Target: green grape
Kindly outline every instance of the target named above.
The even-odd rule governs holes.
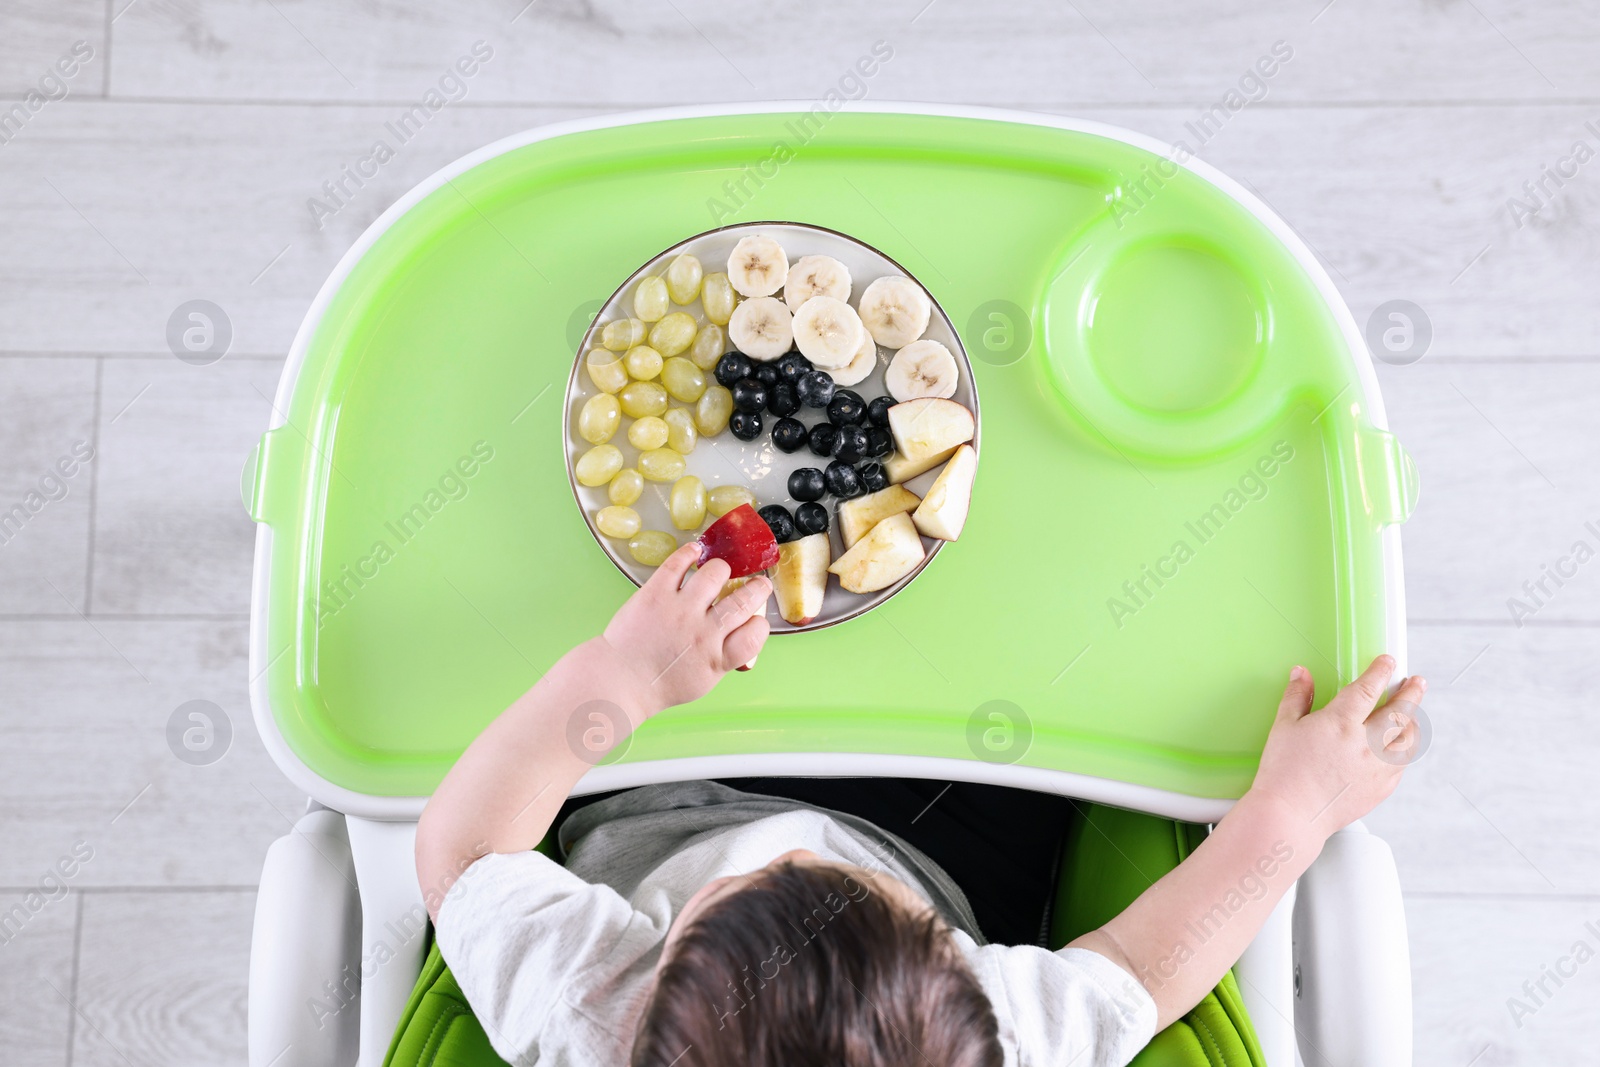
[[[649,530],[638,533],[628,543],[630,553],[637,562],[650,566],[659,566],[677,549],[678,543],[674,535],[661,531]]]
[[[700,329],[689,351],[689,356],[696,366],[704,371],[712,371],[728,349],[726,334],[724,328],[712,322]]]
[[[681,306],[689,305],[698,296],[703,275],[703,269],[698,259],[693,254],[681,253],[670,263],[665,274],[665,280],[671,300]]]
[[[619,471],[610,482],[608,488],[608,497],[613,505],[625,506],[634,504],[641,496],[644,486],[644,480],[637,470],[627,468]]]
[[[674,525],[681,530],[695,530],[704,522],[707,509],[707,494],[701,479],[690,475],[679,478],[674,484],[669,496],[669,509]]]
[[[643,477],[650,481],[663,483],[676,481],[684,475],[686,461],[684,456],[669,448],[661,447],[640,453],[638,468]]]
[[[629,350],[623,358],[625,368],[630,376],[637,381],[647,381],[655,379],[659,375],[664,362],[660,353],[648,345],[639,345]]]
[[[688,403],[696,402],[705,391],[707,383],[705,373],[689,359],[682,356],[675,356],[665,361],[661,374],[661,382],[669,394],[675,399]]]
[[[603,535],[614,538],[631,538],[639,532],[642,522],[640,515],[632,507],[615,505],[600,509],[595,516],[595,526]]]
[[[708,387],[695,406],[695,423],[700,435],[706,437],[714,437],[726,429],[733,410],[731,392],[719,384],[713,384]],[[627,410],[627,399],[624,393],[623,408]]]
[[[578,434],[590,444],[601,444],[611,439],[620,425],[620,404],[615,395],[608,393],[600,393],[588,399],[580,410],[578,421]]]
[[[651,327],[649,335],[649,344],[665,357],[677,356],[688,349],[696,336],[698,325],[692,316],[684,312],[678,311],[669,313]]]
[[[663,415],[668,408],[668,396],[666,390],[658,383],[650,381],[637,381],[629,384],[618,394],[622,413],[632,418]],[[731,393],[729,403],[731,412]]]
[[[605,348],[614,352],[625,352],[629,349],[644,342],[647,332],[647,325],[637,318],[625,318],[610,322],[602,329],[601,342]]]
[[[623,463],[623,455],[619,449],[609,444],[599,444],[590,449],[578,458],[575,464],[575,473],[579,482],[586,486],[594,487],[606,484],[621,470]]]
[[[703,281],[701,296],[703,307],[707,318],[711,323],[721,326],[728,324],[737,301],[737,297],[726,274],[719,272],[706,275]]]
[[[646,323],[653,323],[661,319],[667,312],[669,304],[669,295],[665,281],[659,277],[647,277],[639,282],[634,296],[633,305],[635,316]]]
[[[755,504],[754,494],[747,487],[736,485],[721,485],[709,490],[707,508],[711,515],[719,518],[728,512],[744,504]]]
[[[670,409],[663,418],[667,425],[669,433],[667,446],[683,455],[687,455],[694,451],[698,437],[692,414],[687,408],[674,407]]]
[[[666,446],[669,436],[669,426],[662,418],[655,416],[644,416],[631,423],[627,433],[628,442],[642,452]]]
[[[616,393],[628,384],[629,376],[622,358],[611,351],[602,348],[592,350],[586,355],[585,366],[590,378],[597,388],[606,393]]]

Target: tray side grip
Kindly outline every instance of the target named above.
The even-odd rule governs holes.
[[[1363,497],[1368,513],[1378,525],[1403,524],[1415,510],[1420,494],[1420,478],[1414,461],[1394,434],[1372,427],[1363,427],[1358,431],[1356,440],[1357,466]]]
[[[265,432],[247,457],[241,475],[240,491],[244,507],[254,522],[275,525],[286,513],[286,507],[292,506],[296,493],[296,479],[300,471],[304,441],[291,426],[285,425]]]

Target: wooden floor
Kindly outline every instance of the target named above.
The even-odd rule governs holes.
[[[242,1065],[249,927],[262,853],[305,804],[267,759],[249,722],[245,654],[253,529],[239,502],[239,468],[260,431],[292,334],[324,276],[380,210],[433,170],[491,139],[558,119],[674,103],[821,97],[880,39],[893,48],[868,97],[996,104],[1102,120],[1173,140],[1281,40],[1293,56],[1205,146],[1202,156],[1259,192],[1321,257],[1360,322],[1391,298],[1424,308],[1434,339],[1420,363],[1380,368],[1392,423],[1424,473],[1423,505],[1404,532],[1413,668],[1430,675],[1434,748],[1371,823],[1394,844],[1409,902],[1420,1063],[1445,1067],[1592,1062],[1600,1025],[1600,961],[1531,999],[1523,989],[1583,943],[1600,950],[1600,712],[1600,561],[1586,564],[1519,625],[1507,603],[1600,523],[1600,129],[1600,9],[1576,0],[1315,0],[1278,5],[944,0],[747,5],[699,0],[367,0],[8,0],[0,11],[0,114],[22,101],[22,118],[0,128],[0,511],[21,500],[77,449],[94,461],[43,487],[52,499],[0,548],[0,912],[40,891],[42,904],[0,948],[0,1057],[7,1065]],[[480,39],[494,54],[464,90],[332,217],[317,220],[306,205]],[[228,357],[208,367],[178,362],[165,342],[172,310],[195,297],[219,303],[234,329]],[[218,704],[233,725],[232,751],[210,767],[175,760],[164,734],[174,708],[196,698]]]

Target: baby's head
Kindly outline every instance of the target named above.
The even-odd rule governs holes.
[[[664,946],[656,983],[633,1047],[632,1067],[763,1067],[767,1065],[868,1064],[902,1067],[998,1067],[1003,1061],[993,1009],[942,920],[921,896],[889,875],[822,860],[811,853],[796,850],[749,876],[714,880],[694,895],[677,917]]]

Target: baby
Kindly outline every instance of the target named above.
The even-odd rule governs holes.
[[[1252,786],[1193,853],[1114,919],[1054,953],[1038,946],[985,944],[961,889],[928,856],[862,818],[704,781],[634,790],[582,807],[558,828],[565,866],[536,851],[573,786],[599,756],[572,742],[574,721],[610,746],[662,709],[704,696],[726,671],[753,660],[769,633],[763,614],[771,584],[759,576],[719,602],[728,566],[715,559],[691,574],[697,550],[690,544],[669,558],[596,637],[572,650],[477,737],[435,792],[418,825],[415,860],[441,950],[498,1053],[513,1064],[710,1067],[869,1064],[914,1067],[998,1067],[1002,1064],[1121,1065],[1216,985],[1331,834],[1369,811],[1395,788],[1418,733],[1398,701],[1421,702],[1423,678],[1404,679],[1392,706],[1373,712],[1395,669],[1386,655],[1314,714],[1312,679],[1302,667],[1292,670]],[[1202,944],[1189,937],[1225,899],[1230,917]],[[1240,884],[1266,886],[1241,899]],[[1369,719],[1382,740],[1369,744]]]

